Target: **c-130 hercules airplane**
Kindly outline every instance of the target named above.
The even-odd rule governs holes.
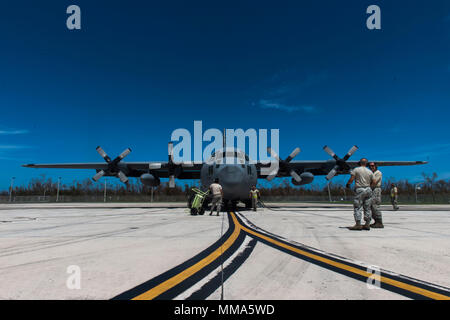
[[[139,177],[141,182],[145,185],[154,187],[160,185],[160,178],[169,178],[169,187],[175,187],[175,179],[200,179],[202,189],[206,190],[213,181],[218,178],[224,193],[223,200],[226,205],[230,203],[234,206],[240,201],[250,208],[249,189],[257,184],[257,178],[264,178],[270,181],[276,177],[292,177],[291,181],[295,186],[310,184],[317,175],[325,175],[329,182],[335,175],[346,174],[359,165],[359,161],[347,161],[359,147],[353,146],[342,159],[336,155],[332,149],[327,146],[323,148],[333,159],[318,161],[291,161],[300,153],[300,148],[296,148],[285,160],[281,159],[274,150],[268,148],[269,152],[278,164],[268,172],[268,163],[250,161],[249,157],[243,152],[233,148],[226,148],[224,142],[224,148],[215,152],[208,161],[200,163],[185,162],[177,163],[173,161],[173,145],[171,141],[168,146],[168,162],[123,162],[122,160],[132,151],[129,147],[118,156],[113,161],[99,145],[96,150],[104,159],[106,163],[78,163],[56,164],[27,164],[22,167],[40,168],[87,169],[94,169],[98,172],[91,178],[97,182],[102,176],[114,176],[119,178],[121,182],[128,184],[128,177]],[[379,166],[402,166],[426,164],[426,161],[374,161]],[[209,204],[205,200],[205,205]]]

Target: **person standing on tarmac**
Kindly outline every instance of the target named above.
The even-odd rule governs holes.
[[[371,204],[372,218],[376,221],[369,226],[372,228],[384,228],[382,221],[382,213],[380,209],[381,199],[381,195],[382,173],[378,169],[376,164],[374,162],[370,162],[369,165],[370,169],[373,173],[372,192]]]
[[[212,196],[211,210],[210,214],[211,216],[215,208],[217,208],[217,215],[218,217],[220,212],[222,203],[223,193],[222,187],[219,183],[219,179],[217,177],[214,182],[214,183],[211,184],[209,188],[211,192]]]
[[[355,226],[347,228],[350,230],[370,230],[371,212],[371,202],[372,192],[371,185],[373,181],[373,173],[366,167],[368,162],[367,158],[362,158],[359,162],[360,166],[356,168],[351,171],[351,176],[347,183],[346,187],[350,188],[354,180],[355,182],[355,187],[354,208],[354,212]],[[362,211],[364,211],[364,215],[365,225],[361,225]]]
[[[260,193],[258,189],[256,189],[256,186],[252,186],[251,190],[250,191],[250,196],[252,203],[252,207],[254,211],[257,211],[257,203],[260,198]]]
[[[398,204],[398,190],[394,183],[392,183],[391,186],[390,194],[391,200],[392,205],[394,210],[397,211],[399,209]]]

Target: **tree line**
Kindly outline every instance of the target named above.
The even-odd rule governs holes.
[[[450,180],[438,179],[438,175],[435,173],[430,174],[422,173],[423,182],[419,184],[411,182],[406,179],[397,181],[392,178],[383,179],[382,190],[383,194],[389,194],[392,182],[396,185],[400,195],[414,195],[416,191],[416,187],[420,187],[420,194],[428,194],[432,196],[439,194],[448,194],[450,191]],[[264,197],[280,197],[287,196],[291,197],[300,196],[322,196],[328,194],[328,185],[311,184],[304,186],[293,186],[288,179],[281,179],[281,182],[266,182],[258,188]],[[39,176],[41,177],[31,179],[27,185],[17,186],[13,187],[13,194],[17,196],[56,195],[58,187],[58,181],[44,175]],[[60,195],[74,196],[97,195],[103,195],[105,186],[102,182],[96,183],[87,178],[81,181],[73,180],[71,184],[61,183],[59,187]],[[139,179],[130,180],[128,187],[119,183],[108,183],[106,187],[107,194],[120,196],[149,194],[152,192],[151,188],[140,183]],[[169,188],[168,183],[162,183],[157,187],[152,188],[154,195],[175,196],[179,196],[188,195],[192,186],[199,187],[199,181],[185,185],[176,184],[175,188]],[[330,193],[334,195],[345,194],[346,190],[344,185],[339,183],[330,183],[329,187]],[[3,190],[0,194],[4,196],[9,195],[9,190]]]

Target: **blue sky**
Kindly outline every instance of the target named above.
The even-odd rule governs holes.
[[[421,172],[437,172],[440,178],[450,178],[448,163],[450,152],[449,116],[450,96],[450,4],[447,0],[415,1],[194,1],[33,1],[17,1],[0,4],[0,162],[0,189],[7,189],[11,176],[17,177],[16,183],[24,184],[41,174],[69,181],[93,176],[91,171],[34,170],[20,167],[24,163],[75,162],[103,161],[94,149],[99,144],[113,157],[128,146],[134,150],[126,159],[132,161],[165,160],[171,132],[179,127],[193,130],[193,120],[202,120],[204,128],[280,128],[280,153],[285,157],[297,146],[302,148],[297,160],[315,160],[328,159],[322,148],[326,143],[342,156],[354,143],[360,147],[354,158],[366,157],[376,160],[430,160],[428,166],[384,169],[385,176],[418,180]],[[80,5],[82,13],[82,30],[70,32],[66,27],[66,8],[72,4]],[[366,27],[366,7],[375,3],[381,7],[382,30],[369,31]]]

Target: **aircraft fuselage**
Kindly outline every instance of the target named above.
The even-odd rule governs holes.
[[[249,200],[249,193],[252,186],[256,185],[258,176],[256,166],[247,162],[243,163],[223,161],[225,162],[221,164],[217,163],[210,163],[212,164],[205,163],[202,167],[200,175],[201,183],[203,189],[207,189],[214,181],[217,177],[219,180],[219,184],[222,186],[225,200],[238,201],[244,201]]]

